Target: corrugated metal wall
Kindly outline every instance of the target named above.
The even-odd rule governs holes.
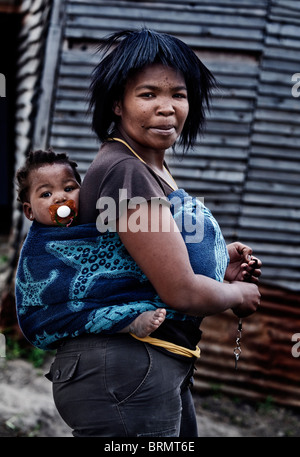
[[[239,237],[248,240],[263,258],[265,266],[265,281],[275,286],[283,286],[300,291],[300,206],[299,200],[300,192],[300,99],[292,97],[291,90],[295,83],[291,81],[293,74],[300,70],[300,38],[299,34],[300,14],[300,2],[278,0],[271,3],[266,24],[263,52],[260,64],[258,91],[251,133],[251,145],[240,215],[238,229]]]
[[[37,0],[33,2],[27,0],[21,4],[18,12],[22,18],[21,21],[21,31],[18,38],[18,54],[16,82],[15,123],[15,135],[14,139],[15,147],[15,171],[23,164],[25,156],[33,145],[33,133],[35,122],[35,118],[39,116],[40,108],[39,110],[38,101],[40,89],[40,81],[42,76],[44,65],[45,49],[51,10],[51,0]],[[20,240],[22,235],[20,228],[22,216],[18,208],[18,204],[14,200],[13,208],[12,240]]]
[[[16,169],[23,164],[24,156],[29,150],[32,145],[33,120],[39,110],[37,103],[40,86],[40,81],[43,70],[45,45],[46,41],[51,8],[51,4],[50,0],[37,0],[34,2],[25,1],[20,8],[20,15],[22,15],[22,25],[21,32],[18,38],[19,43],[18,50],[19,54],[17,64],[18,71],[16,77],[17,82],[16,95],[16,119],[15,123]]]
[[[178,184],[195,195],[203,197],[216,216],[228,241],[239,239],[252,245],[264,263],[264,282],[299,291],[300,267],[300,222],[299,183],[300,173],[299,134],[299,99],[291,97],[292,75],[299,70],[300,44],[297,34],[297,25],[300,21],[300,3],[280,0],[231,1],[221,0],[134,2],[136,1],[68,0],[66,6],[63,37],[49,144],[57,150],[67,151],[79,164],[83,174],[94,156],[98,146],[90,130],[89,120],[86,116],[87,103],[86,96],[90,74],[98,58],[94,54],[95,46],[105,34],[125,28],[137,28],[143,25],[178,36],[193,47],[220,81],[220,91],[216,93],[205,137],[199,140],[196,147],[181,162],[170,157],[169,162]]]
[[[200,343],[201,351],[201,356],[196,365],[197,369],[195,373],[195,389],[203,394],[213,391],[217,394],[222,392],[238,398],[243,397],[256,402],[273,401],[279,404],[300,408],[300,349],[298,341],[300,337],[300,295],[273,288],[267,287],[261,287],[262,300],[259,310],[253,315],[242,321],[241,352],[236,371],[234,351],[238,334],[238,319],[231,311],[205,318],[201,326],[203,337]]]
[[[13,2],[12,11],[20,16],[21,29],[17,40],[18,48],[18,56],[16,64],[17,72],[16,76],[15,101],[14,143],[15,149],[14,161],[15,171],[24,163],[25,157],[34,146],[35,128],[41,117],[41,107],[39,101],[42,90],[41,82],[43,78],[44,71],[47,60],[45,50],[47,45],[47,41],[52,8],[52,0],[25,0],[21,2]],[[20,336],[21,332],[18,325],[15,307],[14,282],[20,248],[29,226],[28,221],[24,216],[16,199],[15,181],[12,184],[15,197],[12,204],[13,213],[10,237],[7,249],[8,263],[5,269],[5,275],[2,279],[0,295],[0,331],[9,335]],[[0,44],[11,49],[11,43],[4,43]]]

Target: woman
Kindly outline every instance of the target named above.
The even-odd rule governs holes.
[[[176,38],[145,29],[118,33],[108,38],[102,48],[104,52],[93,74],[91,89],[91,106],[93,110],[93,127],[103,145],[85,176],[80,195],[80,224],[96,222],[100,231],[115,229],[129,256],[133,259],[151,283],[154,295],[149,294],[149,301],[154,307],[157,297],[167,310],[166,320],[149,337],[136,339],[131,334],[90,335],[69,339],[60,347],[49,376],[54,382],[54,398],[58,409],[64,419],[74,430],[74,436],[197,436],[196,418],[189,386],[195,360],[199,356],[200,324],[203,317],[231,309],[240,318],[254,313],[261,300],[257,284],[261,262],[255,269],[251,249],[239,243],[232,244],[227,249],[219,228],[210,212],[176,186],[165,162],[165,151],[178,141],[185,151],[194,144],[196,137],[202,130],[214,78],[189,47]],[[188,214],[194,223],[196,214],[204,230],[203,236],[194,240],[185,221]],[[144,288],[142,283],[132,281],[132,292]]]

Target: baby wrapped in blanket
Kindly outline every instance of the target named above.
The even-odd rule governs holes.
[[[26,166],[17,173],[19,184],[19,199],[23,204],[24,214],[33,222],[21,251],[16,279],[16,293],[17,313],[20,326],[26,338],[34,345],[43,349],[50,349],[57,346],[61,340],[87,333],[114,333],[123,330],[145,311],[166,309],[166,319],[181,321],[190,321],[199,327],[201,319],[185,315],[165,306],[149,281],[129,254],[121,241],[117,232],[107,231],[101,234],[97,229],[96,224],[71,225],[77,214],[80,178],[76,170],[76,165],[63,154],[39,151],[29,156]],[[218,225],[210,212],[195,198],[191,197],[180,188],[169,195],[170,209],[186,243],[192,266],[196,274],[203,274],[222,282],[228,263],[228,255],[226,245]],[[164,312],[157,320],[160,324],[165,318]],[[63,210],[62,206],[70,208],[70,215],[67,209]],[[61,208],[60,217],[56,211]]]

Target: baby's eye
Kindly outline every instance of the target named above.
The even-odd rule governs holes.
[[[47,192],[42,193],[41,197],[43,198],[47,198],[51,196],[51,192],[47,191]]]
[[[63,190],[66,192],[71,192],[74,188],[72,186],[68,186]]]

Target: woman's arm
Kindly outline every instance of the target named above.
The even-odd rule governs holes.
[[[157,222],[157,210],[155,214],[156,222],[155,231],[153,231],[151,204],[140,204],[139,209],[130,209],[121,216],[117,224],[119,236],[130,254],[153,285],[163,302],[170,307],[180,312],[197,316],[213,315],[231,308],[240,317],[245,317],[255,312],[260,300],[260,295],[256,285],[242,282],[222,283],[201,275],[197,275],[193,272],[185,244],[167,205],[160,207],[159,225]],[[142,230],[135,231],[137,220]]]

